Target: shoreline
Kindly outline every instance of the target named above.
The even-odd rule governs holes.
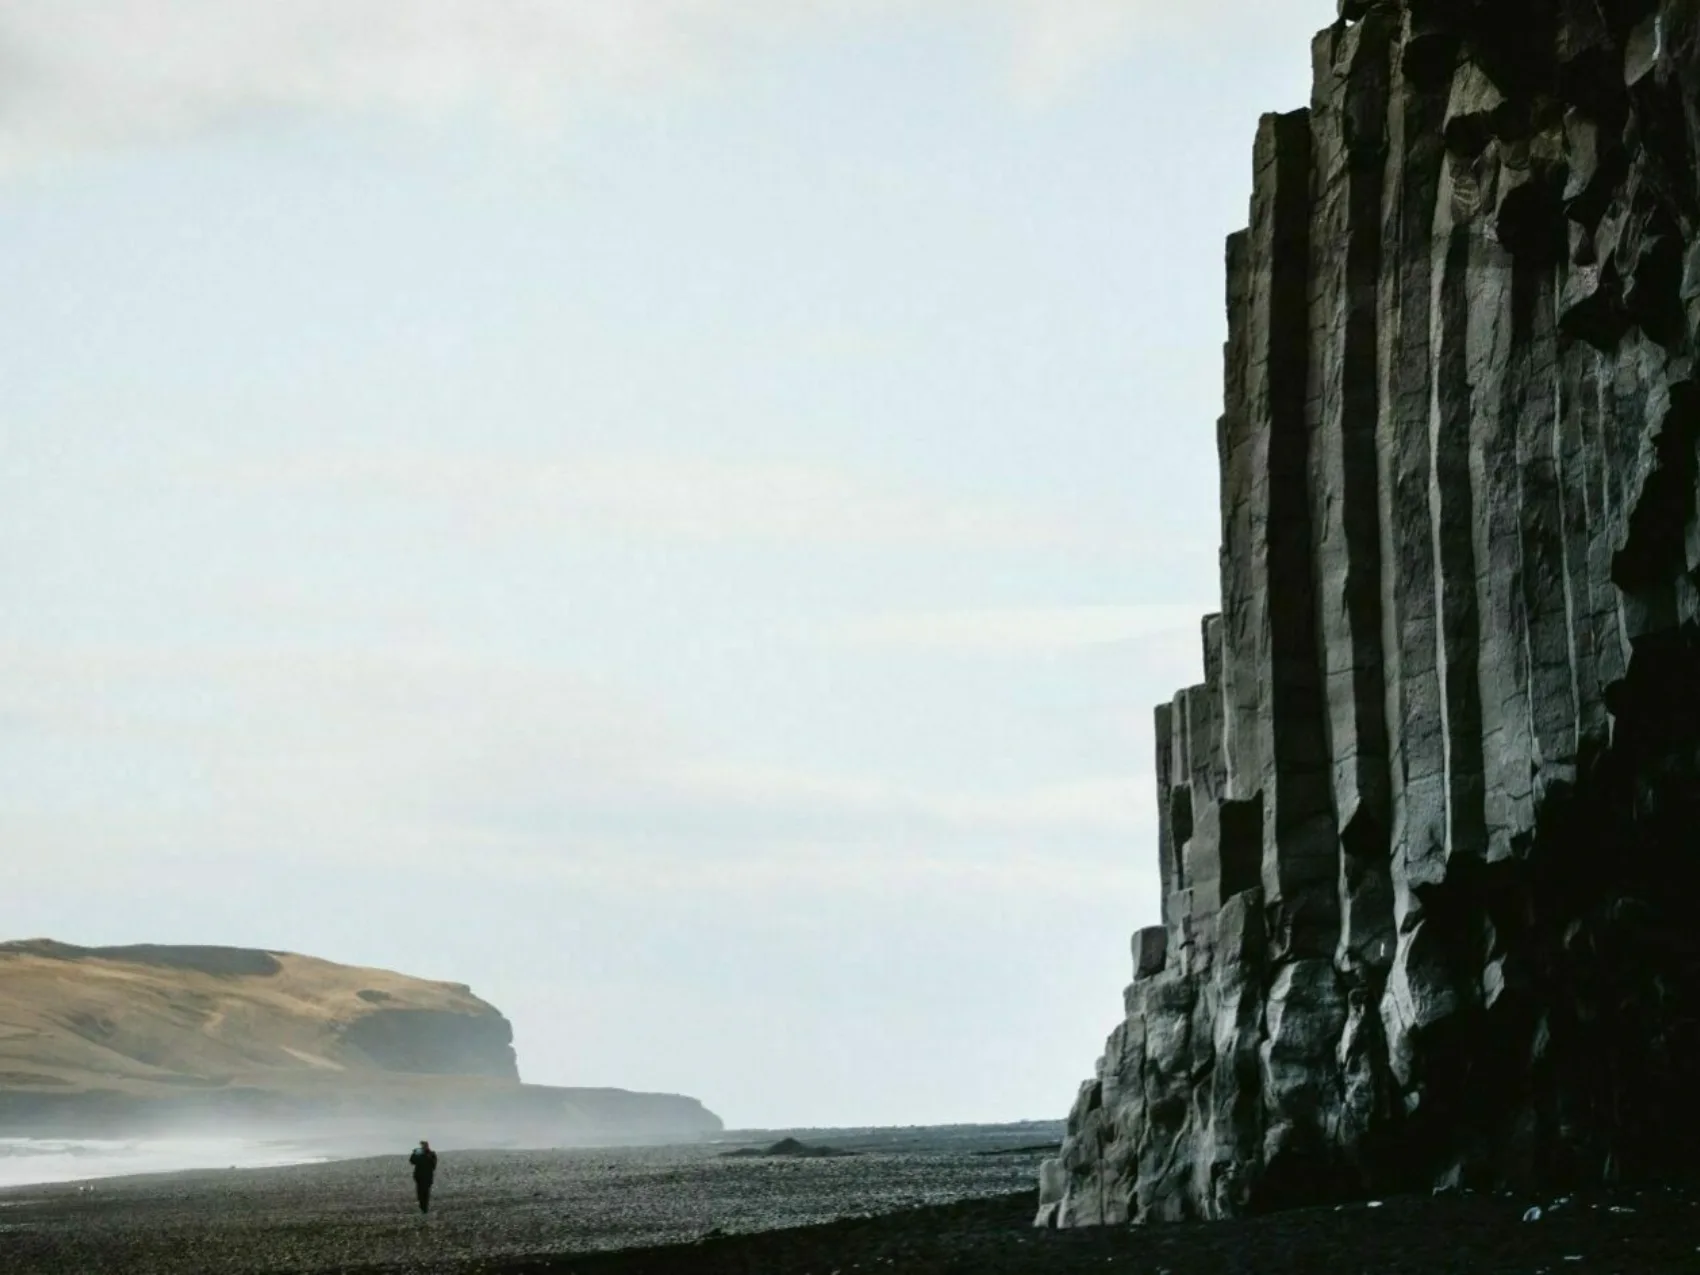
[[[7,1275],[82,1275],[105,1270],[137,1275],[696,1275],[826,1275],[889,1271],[896,1275],[1085,1275],[1111,1268],[1177,1275],[1302,1275],[1338,1270],[1363,1275],[1521,1275],[1572,1269],[1647,1275],[1700,1270],[1700,1183],[1620,1190],[1562,1199],[1547,1195],[1414,1197],[1277,1214],[1238,1221],[1058,1231],[1036,1229],[1035,1167],[1047,1148],[1009,1143],[988,1155],[985,1137],[937,1132],[928,1146],[822,1158],[728,1157],[720,1146],[446,1153],[430,1217],[418,1215],[404,1158],[388,1155],[278,1168],[208,1169],[110,1179],[91,1192],[69,1184],[0,1190],[0,1250]]]
[[[209,1130],[186,1130],[171,1134],[131,1130],[102,1137],[71,1133],[51,1135],[0,1131],[0,1193],[32,1187],[70,1186],[195,1173],[260,1170],[343,1162],[405,1158],[411,1148],[384,1136],[331,1137],[264,1129],[239,1138]],[[923,1151],[947,1145],[971,1155],[1020,1155],[1056,1152],[1062,1122],[1032,1120],[982,1125],[817,1127],[734,1129],[699,1138],[646,1142],[610,1139],[565,1146],[515,1146],[493,1141],[461,1146],[433,1137],[439,1151],[455,1155],[570,1154],[632,1150],[725,1153],[735,1149],[765,1147],[786,1138],[829,1145],[857,1153]],[[100,1162],[104,1156],[112,1167],[89,1173],[53,1172],[41,1177],[13,1177],[7,1166],[50,1160]],[[141,1161],[152,1155],[158,1167],[117,1163],[128,1154]]]
[[[443,1153],[429,1218],[418,1215],[404,1154],[274,1168],[200,1170],[107,1179],[91,1191],[65,1184],[0,1190],[0,1237],[7,1275],[84,1275],[89,1271],[122,1270],[131,1275],[251,1275],[360,1269],[459,1270],[696,1241],[708,1233],[741,1234],[790,1229],[1034,1189],[1038,1153],[982,1156],[975,1141],[946,1139],[926,1149],[878,1150],[824,1158],[732,1157],[720,1146]]]
[[[315,1164],[356,1157],[306,1140],[275,1139],[161,1138],[131,1137],[89,1138],[0,1136],[0,1195],[19,1189],[101,1183],[215,1170],[258,1170]]]

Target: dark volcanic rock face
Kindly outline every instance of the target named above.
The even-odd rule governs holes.
[[[1700,1132],[1700,775],[1700,392],[1693,365],[1700,315],[1700,0],[1344,0],[1341,21],[1317,38],[1311,108],[1264,119],[1256,141],[1250,228],[1228,241],[1226,407],[1219,428],[1223,529],[1222,613],[1204,620],[1206,684],[1183,691],[1156,714],[1164,926],[1137,935],[1125,1016],[1075,1106],[1062,1156],[1044,1171],[1040,1222],[1066,1225],[1203,1217],[1403,1188],[1613,1180],[1686,1166]]]

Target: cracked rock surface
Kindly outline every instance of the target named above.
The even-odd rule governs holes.
[[[1585,1185],[1675,1173],[1700,1138],[1700,588],[1700,383],[1700,0],[1353,0],[1316,40],[1310,107],[1263,118],[1256,135],[1249,227],[1228,240],[1224,411],[1220,423],[1222,610],[1202,622],[1206,680],[1156,710],[1163,926],[1136,934],[1124,1017],[1076,1102],[1061,1155],[1041,1173],[1041,1226],[1203,1219],[1408,1190]]]

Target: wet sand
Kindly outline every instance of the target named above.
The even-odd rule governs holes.
[[[457,1154],[446,1157],[432,1216],[422,1221],[412,1207],[405,1167],[392,1158],[272,1170],[186,1174],[98,1183],[93,1191],[50,1186],[0,1192],[0,1267],[7,1275],[235,1272],[415,1272],[421,1275],[756,1275],[824,1275],[883,1272],[1079,1275],[1117,1269],[1152,1275],[1656,1275],[1700,1271],[1700,1192],[1685,1186],[1579,1197],[1553,1209],[1548,1198],[1470,1197],[1388,1200],[1382,1206],[1308,1210],[1228,1224],[1043,1232],[1032,1230],[1035,1152],[1001,1156],[884,1152],[841,1159],[721,1160],[711,1148],[658,1151]],[[1531,1203],[1546,1209],[1539,1221],[1522,1220]]]

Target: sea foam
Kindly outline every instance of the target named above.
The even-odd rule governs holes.
[[[285,1143],[226,1138],[175,1138],[120,1140],[20,1138],[0,1137],[0,1187],[73,1182],[133,1175],[224,1168],[258,1168],[321,1162],[330,1157]]]

